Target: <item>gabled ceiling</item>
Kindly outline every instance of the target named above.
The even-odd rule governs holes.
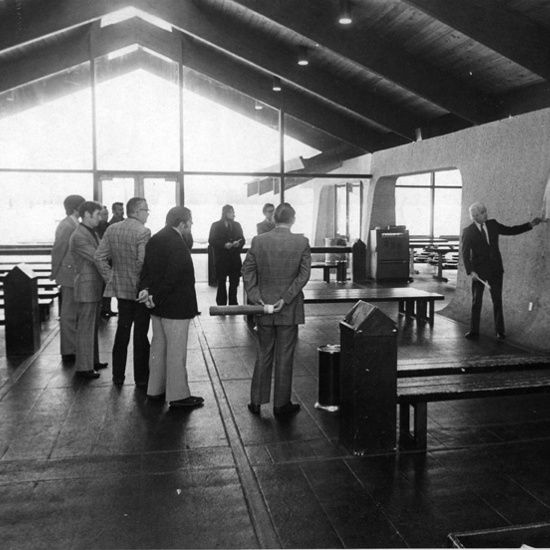
[[[340,0],[5,0],[0,3],[0,94],[84,63],[92,56],[97,57],[135,43],[176,61],[180,60],[198,76],[187,83],[214,98],[224,96],[224,102],[246,112],[241,94],[278,109],[283,105],[289,119],[288,132],[323,151],[338,150],[342,159],[415,141],[420,133],[423,139],[550,106],[550,2],[546,0],[351,0],[353,23],[347,27],[337,24]],[[101,28],[101,17],[130,6],[171,24],[171,32],[139,17]],[[138,53],[127,57],[128,71],[139,66],[154,71],[147,57]],[[307,47],[310,64],[306,67],[297,66],[298,47]],[[271,90],[272,76],[282,79],[282,93]],[[81,86],[89,85],[89,77],[82,75]],[[56,93],[63,93],[61,81]]]

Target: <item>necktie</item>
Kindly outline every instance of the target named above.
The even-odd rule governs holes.
[[[480,229],[484,239],[487,244],[489,244],[488,237],[487,233],[486,232],[485,226],[482,222],[482,224],[480,224]]]

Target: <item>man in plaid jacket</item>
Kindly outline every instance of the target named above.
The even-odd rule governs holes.
[[[150,345],[147,334],[149,329],[150,317],[149,310],[142,304],[136,302],[140,274],[144,262],[145,246],[151,235],[151,230],[145,227],[149,212],[147,201],[142,197],[132,197],[126,205],[127,218],[108,227],[96,252],[95,257],[98,269],[106,283],[105,297],[117,297],[119,313],[117,329],[112,352],[113,356],[113,382],[117,385],[124,384],[128,344],[130,339],[131,329],[134,324],[133,344],[134,358],[134,382],[139,387],[147,387],[149,372],[149,353]]]

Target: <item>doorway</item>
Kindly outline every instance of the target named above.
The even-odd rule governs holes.
[[[182,204],[183,195],[180,177],[178,173],[158,173],[142,172],[106,173],[102,172],[98,174],[96,190],[97,200],[106,206],[110,211],[113,202],[122,202],[125,206],[129,199],[135,196],[144,197],[147,201],[150,212],[147,224],[153,234],[160,230],[165,224],[166,213],[174,206]]]

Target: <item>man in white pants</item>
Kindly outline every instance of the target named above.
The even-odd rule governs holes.
[[[146,245],[144,264],[140,280],[138,301],[144,303],[151,311],[153,334],[150,353],[147,395],[150,400],[165,400],[171,407],[197,407],[203,404],[204,398],[191,395],[188,383],[186,364],[188,331],[190,322],[198,313],[195,285],[194,267],[188,245],[192,222],[191,212],[188,208],[177,206],[169,210],[164,228],[153,236]]]

